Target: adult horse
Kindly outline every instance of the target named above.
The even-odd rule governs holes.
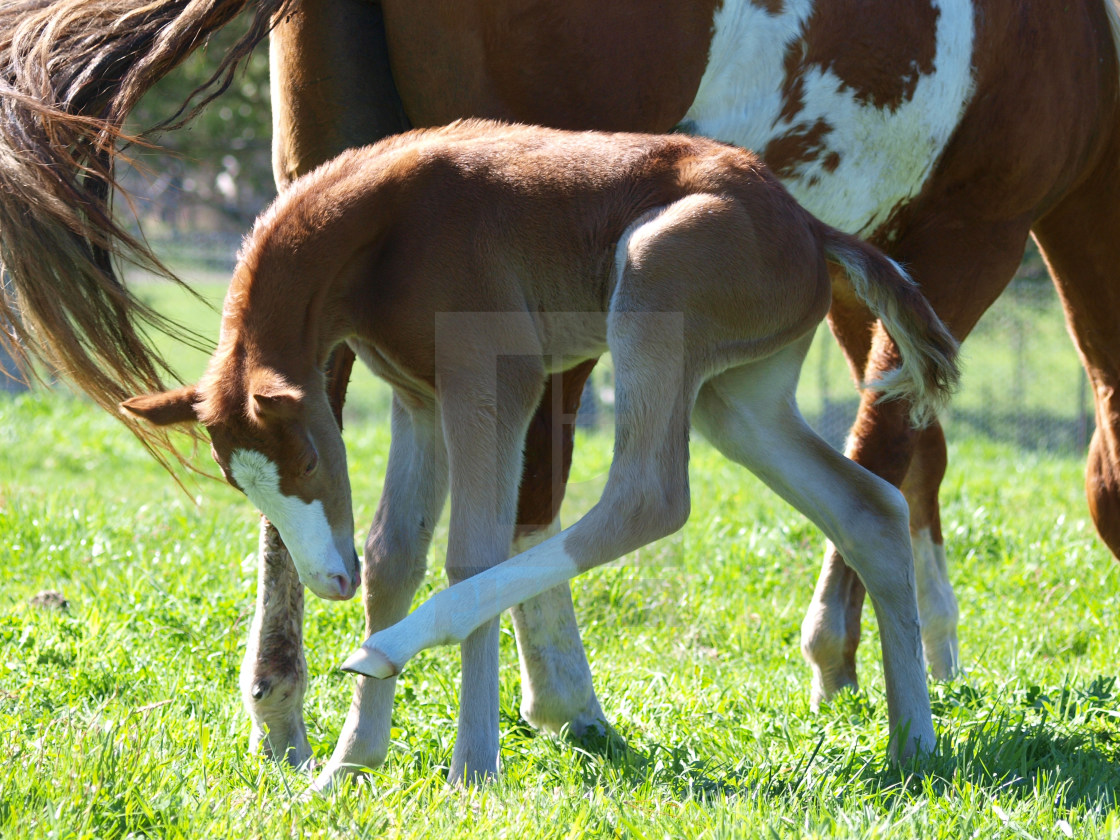
[[[281,183],[344,149],[399,130],[475,115],[578,128],[690,131],[757,149],[808,209],[835,226],[864,235],[906,264],[943,320],[962,340],[1010,280],[1032,230],[1045,254],[1097,397],[1097,420],[1086,484],[1093,518],[1108,547],[1120,554],[1120,294],[1111,276],[1120,257],[1120,77],[1116,47],[1120,22],[1111,0],[873,0],[781,0],[627,3],[398,0],[193,0],[18,0],[0,12],[4,120],[0,124],[0,246],[38,350],[58,357],[81,384],[105,405],[158,385],[158,367],[132,327],[138,311],[112,275],[108,253],[123,240],[106,210],[116,129],[144,89],[246,6],[257,10],[257,23],[226,61],[230,67],[275,20],[272,42],[276,174]],[[947,458],[941,428],[911,429],[903,406],[877,403],[867,394],[846,449],[855,460],[902,488],[910,504],[925,652],[935,676],[948,676],[957,668],[956,605],[947,576],[936,498]],[[262,530],[262,588],[273,591],[268,605],[260,601],[241,682],[258,737],[267,724],[274,749],[299,760],[308,755],[299,706],[304,678],[298,632],[290,629],[302,595],[273,531]],[[526,692],[522,712],[534,724],[579,732],[602,721],[565,586],[513,611]],[[813,669],[814,702],[853,683],[864,586],[830,546],[803,628],[802,648]],[[570,455],[570,417],[588,367],[554,382],[530,431],[518,518],[524,540],[552,530]],[[325,780],[347,765],[380,762],[387,744],[392,685],[361,681]],[[870,377],[896,362],[896,349],[842,280],[836,279],[830,322],[858,378]],[[364,577],[367,598],[375,597],[389,564],[370,535]]]

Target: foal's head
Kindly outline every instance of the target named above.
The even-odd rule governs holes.
[[[351,500],[343,439],[322,388],[308,388],[309,394],[287,382],[276,373],[262,368],[218,374],[214,365],[199,385],[132,398],[122,403],[122,411],[157,425],[202,422],[212,441],[211,453],[228,481],[242,492],[278,529],[304,585],[321,598],[339,600],[351,598],[359,582],[359,565],[354,546]]]

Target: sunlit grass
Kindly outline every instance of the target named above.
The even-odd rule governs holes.
[[[950,467],[941,498],[952,576],[960,602],[964,677],[931,688],[940,748],[920,765],[899,769],[886,765],[886,711],[874,616],[865,609],[859,663],[863,691],[842,696],[818,716],[809,712],[806,668],[798,650],[799,625],[819,568],[822,542],[816,530],[757,481],[695,439],[691,469],[693,516],[682,532],[574,582],[575,601],[602,706],[631,749],[624,755],[592,755],[533,731],[519,716],[519,679],[511,630],[502,629],[502,778],[481,790],[455,791],[445,784],[457,713],[457,650],[437,649],[418,655],[401,677],[387,765],[327,798],[305,797],[309,777],[246,754],[248,730],[236,686],[255,584],[256,517],[248,501],[221,482],[189,477],[185,495],[114,419],[79,399],[37,392],[0,403],[0,756],[0,837],[651,837],[1118,837],[1120,715],[1116,660],[1120,574],[1086,516],[1082,457],[1055,457],[969,437],[969,425],[949,419]],[[330,755],[350,700],[351,679],[336,666],[361,638],[361,604],[328,604],[311,597],[307,605],[306,638],[311,681],[304,709],[316,758]],[[357,371],[348,400],[346,436],[359,530],[370,520],[380,492],[388,444],[386,389]],[[581,430],[563,518],[571,523],[598,499],[611,457],[609,433]],[[223,277],[191,278],[210,306],[156,282],[136,287],[160,310],[216,340]],[[973,339],[962,407],[983,403],[1014,370],[1018,350],[982,329]],[[830,399],[851,398],[842,363],[812,351],[801,388],[808,414],[819,408],[820,375],[833,375]],[[207,355],[166,342],[163,350],[186,381],[201,375]],[[1051,356],[1071,353],[1058,320],[1050,317],[1030,345]],[[421,598],[441,586],[446,521],[437,530]],[[69,601],[65,611],[31,605],[44,589],[57,591]],[[1044,386],[1033,382],[1023,398],[1034,406]]]
[[[516,655],[508,625],[504,631],[501,709],[503,778],[472,793],[449,790],[444,780],[454,736],[457,686],[456,650],[428,650],[411,663],[401,680],[389,761],[366,780],[326,798],[304,798],[308,777],[245,754],[248,730],[235,687],[253,592],[256,519],[247,501],[221,483],[197,480],[186,497],[113,419],[79,400],[37,393],[0,402],[0,552],[5,564],[0,614],[0,834],[6,837],[409,836],[881,837],[1117,836],[1119,706],[1114,653],[1119,606],[1116,565],[1094,535],[1081,493],[1082,464],[970,441],[953,444],[943,506],[953,577],[961,603],[965,677],[932,689],[940,749],[910,776],[886,766],[886,711],[873,616],[866,610],[860,664],[864,688],[816,716],[808,711],[807,670],[798,651],[798,628],[819,564],[821,540],[813,528],[752,478],[697,440],[692,463],[693,518],[681,533],[575,582],[576,603],[604,709],[632,748],[626,756],[591,756],[534,731],[520,719]],[[350,699],[351,681],[336,665],[361,637],[361,606],[308,600],[307,643],[311,682],[305,707],[313,749],[322,760],[332,748]],[[359,523],[369,522],[380,487],[389,435],[375,405],[346,429]],[[594,502],[609,462],[609,437],[582,433],[565,517],[570,521]],[[421,597],[440,586],[445,526],[440,527]],[[65,611],[32,607],[29,599],[43,589],[59,590],[70,603]]]

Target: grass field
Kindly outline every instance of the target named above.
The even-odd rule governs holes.
[[[457,708],[457,650],[430,650],[411,662],[400,681],[390,758],[384,767],[327,798],[305,796],[309,777],[246,754],[248,727],[235,687],[253,596],[256,519],[247,501],[223,484],[199,479],[184,495],[114,420],[78,399],[40,392],[0,402],[0,556],[5,564],[0,610],[0,837],[14,837],[745,837],[1120,837],[1120,698],[1115,651],[1120,640],[1120,572],[1093,532],[1081,491],[1083,459],[1050,457],[976,439],[953,439],[943,501],[952,572],[961,606],[964,677],[931,688],[940,743],[933,757],[901,769],[886,765],[886,712],[873,615],[865,613],[861,693],[844,695],[817,716],[808,711],[807,669],[798,650],[798,626],[818,569],[821,540],[813,528],[744,472],[696,441],[692,466],[693,516],[683,532],[574,583],[576,603],[603,707],[630,747],[624,755],[591,755],[533,731],[518,717],[518,674],[511,630],[503,629],[502,780],[468,793],[445,786]],[[316,757],[329,756],[351,697],[351,679],[336,666],[361,638],[361,607],[309,599],[306,633],[311,680],[305,708]],[[388,442],[384,389],[356,380],[347,435],[359,528],[368,523],[377,500]],[[588,508],[601,487],[610,453],[609,436],[593,431],[580,438],[565,520]],[[420,598],[443,585],[441,529]],[[66,610],[33,606],[31,597],[46,588],[63,593]],[[175,355],[185,374],[196,375],[202,361],[185,353]]]

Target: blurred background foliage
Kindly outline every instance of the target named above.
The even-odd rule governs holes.
[[[247,21],[236,21],[219,32],[151,90],[134,111],[126,128],[129,133],[143,135],[157,147],[132,146],[127,153],[132,163],[120,166],[119,176],[131,202],[118,195],[117,210],[138,225],[161,254],[174,262],[178,256],[219,269],[229,264],[241,236],[275,194],[271,165],[271,127],[267,43],[261,44],[232,79],[229,88],[179,129],[150,131],[151,127],[176,123],[199,103],[190,94],[211,77],[220,59],[245,30]]]

